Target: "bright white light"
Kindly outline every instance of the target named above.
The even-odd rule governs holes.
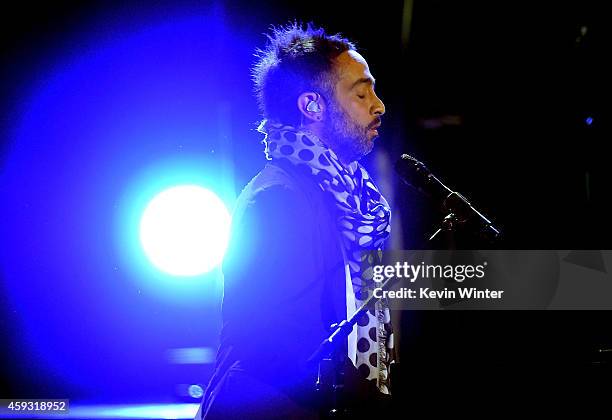
[[[228,243],[231,218],[223,202],[211,191],[196,185],[183,185],[168,189],[155,196],[145,209],[140,222],[140,240],[146,255],[156,267],[163,271],[176,276],[195,276],[210,271],[222,261]]]

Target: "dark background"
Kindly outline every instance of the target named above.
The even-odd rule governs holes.
[[[214,2],[224,9],[230,24],[252,37],[254,49],[265,41],[261,34],[273,23],[284,23],[291,19],[310,20],[355,40],[377,80],[377,92],[388,108],[377,148],[394,158],[407,151],[425,162],[439,177],[469,198],[505,232],[499,249],[610,249],[610,204],[605,198],[610,171],[604,144],[609,138],[609,113],[602,105],[607,74],[603,9],[600,3],[585,1],[551,2],[472,2],[414,0],[409,37],[401,37],[408,27],[404,18],[405,2],[280,2]],[[421,358],[435,362],[528,365],[588,365],[597,359],[597,349],[612,345],[608,329],[610,314],[600,312],[535,312],[414,314],[405,319],[401,360]],[[207,2],[26,2],[2,7],[2,137],[0,163],[10,142],[10,129],[21,97],[41,72],[67,50],[75,54],[84,48],[81,36],[95,30],[104,38],[104,24],[139,26],[145,17],[157,19],[181,8],[196,13],[209,7]],[[396,182],[394,191],[396,208],[402,211],[405,248],[427,247],[424,239],[440,216],[436,205]],[[3,347],[11,390],[21,392],[42,386],[39,378],[27,376],[27,363],[13,364],[20,344],[9,339]],[[236,158],[237,191],[256,173],[263,160]],[[258,113],[251,98],[252,114],[233,121],[235,131],[252,129]],[[3,337],[15,336],[11,313],[1,311]],[[256,135],[251,142],[239,145],[244,155],[261,153]],[[364,163],[372,165],[373,155]]]
[[[271,23],[283,23],[293,19],[313,21],[356,40],[378,79],[377,89],[387,106],[384,133],[378,146],[395,152],[411,152],[451,185],[476,203],[504,229],[506,248],[603,248],[608,237],[604,191],[606,172],[604,142],[610,126],[602,107],[606,69],[601,5],[591,1],[511,3],[414,1],[409,39],[402,41],[404,3],[398,0],[379,7],[366,3],[337,3],[313,2],[292,5],[273,1],[257,4],[233,1],[219,2],[230,24],[253,37],[253,49],[263,42],[262,34]],[[112,2],[62,2],[52,5],[34,2],[3,7],[2,70],[3,122],[6,128],[20,96],[40,71],[68,50],[77,54],[93,31],[104,38],[103,23],[139,27],[144,16],[155,19],[177,10],[205,11],[212,2],[130,2],[119,5]],[[257,162],[250,168],[238,167],[243,179],[248,179],[257,170]],[[411,234],[408,241],[419,241],[420,234]],[[591,127],[585,124],[586,117],[594,118]],[[409,226],[411,233],[423,225]],[[580,27],[588,28],[582,37]]]

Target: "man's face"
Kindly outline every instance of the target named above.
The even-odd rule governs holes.
[[[370,152],[373,147],[373,141],[378,135],[377,129],[381,122],[380,117],[385,113],[385,106],[374,92],[374,79],[370,72],[366,60],[358,53],[349,49],[336,58],[336,69],[339,79],[335,85],[335,98],[327,104],[327,112],[324,130],[326,139],[331,142],[330,146],[338,155],[344,163],[357,160]]]

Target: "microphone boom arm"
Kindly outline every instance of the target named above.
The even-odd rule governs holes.
[[[500,231],[493,225],[491,221],[475,208],[464,196],[457,192],[450,189],[435,176],[423,163],[409,155],[403,154],[400,160],[396,163],[395,168],[401,179],[408,185],[416,189],[425,195],[442,200],[443,208],[448,212],[447,216],[443,219],[441,226],[429,239],[431,242],[442,230],[453,231],[459,225],[463,225],[468,222],[475,223],[479,230],[481,235],[489,242],[494,242],[500,239],[501,235]]]

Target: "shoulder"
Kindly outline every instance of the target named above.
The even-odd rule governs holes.
[[[249,183],[245,188],[243,192],[256,194],[262,191],[271,189],[275,191],[284,190],[299,193],[303,193],[306,188],[309,181],[313,181],[305,179],[303,176],[298,176],[296,171],[289,166],[282,166],[272,163],[268,163]]]
[[[315,236],[313,226],[317,226],[318,217],[316,209],[309,200],[303,186],[287,171],[274,165],[268,164],[245,187],[238,198],[232,217],[232,229],[228,251],[224,260],[223,269],[226,278],[235,278],[238,269],[250,267],[261,263],[262,254],[278,260],[281,255],[284,262],[303,260],[308,249],[314,248]]]
[[[248,209],[254,207],[275,213],[289,214],[297,209],[301,213],[306,213],[314,209],[314,205],[321,199],[321,192],[313,180],[284,167],[269,163],[245,186],[238,199],[235,212],[239,214]]]

